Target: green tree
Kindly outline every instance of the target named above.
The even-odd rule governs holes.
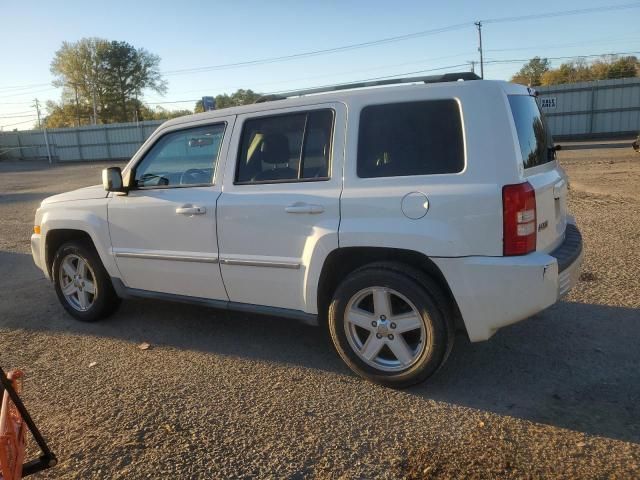
[[[550,63],[548,59],[536,56],[523,66],[511,79],[512,82],[519,83],[524,85],[535,86],[541,85],[542,77],[550,68]]]
[[[166,93],[167,83],[161,76],[159,68],[160,58],[156,55],[152,54],[141,48],[137,49],[126,42],[112,41],[102,53],[103,62],[105,66],[103,83],[105,87],[106,95],[112,105],[117,105],[117,108],[112,108],[114,121],[122,122],[131,121],[134,117],[129,107],[136,108],[138,97],[142,97],[144,89],[149,89],[161,94]]]
[[[625,59],[621,59],[611,65],[609,74],[609,78],[626,78],[633,77],[637,76],[638,72],[638,61],[636,57],[628,57]]]
[[[550,69],[542,75],[541,84],[548,85],[610,79],[637,77],[640,64],[636,56],[619,57],[612,55],[607,55],[596,60],[590,65],[583,59],[577,59],[566,62],[562,64],[556,69]]]
[[[61,103],[55,111],[57,116],[72,111],[64,105],[71,104],[78,105],[73,111],[82,109],[87,104],[91,106],[92,114],[96,122],[109,123],[135,120],[135,108],[139,105],[138,100],[145,90],[152,90],[164,95],[166,91],[166,83],[162,78],[159,68],[160,58],[142,49],[137,49],[125,42],[112,42],[99,38],[84,38],[76,42],[63,42],[62,47],[57,51],[51,64],[51,72],[55,75],[54,86],[63,87]],[[62,122],[66,124],[72,123],[67,119]]]
[[[47,113],[44,119],[44,125],[48,128],[59,128],[74,127],[79,123],[89,123],[92,116],[92,106],[86,103],[80,104],[77,109],[75,103],[57,103],[53,101],[48,101],[45,106]]]
[[[590,66],[586,62],[584,59],[577,59],[561,64],[559,68],[550,70],[543,75],[541,83],[543,85],[547,85],[582,82],[593,80],[593,73]]]

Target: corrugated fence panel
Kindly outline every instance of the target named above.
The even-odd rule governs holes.
[[[547,118],[551,132],[556,137],[562,139],[597,137],[629,136],[637,134],[640,129],[640,78],[629,78],[569,84],[537,87],[541,107]]]
[[[59,129],[48,129],[49,148],[54,161],[72,161],[125,160],[130,158],[163,121],[149,121],[147,122],[83,126],[79,128]],[[0,159],[28,159],[47,158],[47,151],[43,131],[39,130],[0,133]]]

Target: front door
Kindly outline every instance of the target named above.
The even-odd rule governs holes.
[[[108,215],[113,254],[125,285],[135,289],[211,299],[228,300],[222,281],[219,267],[216,231],[216,203],[221,191],[221,159],[225,159],[234,117],[217,118],[212,123],[173,127],[161,134],[131,171],[132,190],[126,195],[114,195],[108,205]]]
[[[342,168],[344,145],[344,129],[334,127],[345,123],[346,110],[342,104],[328,104],[284,109],[238,116],[226,169],[223,193],[218,202],[218,229],[222,275],[231,301],[305,311],[315,314],[316,302],[308,302],[305,287],[312,258],[317,258],[338,247],[339,201],[342,182]]]

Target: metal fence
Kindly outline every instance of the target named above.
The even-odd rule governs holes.
[[[53,129],[47,129],[50,153],[53,160],[63,162],[101,160],[123,160],[131,158],[139,147],[163,121],[145,121],[147,122],[97,125],[93,126],[83,126],[79,128]],[[43,130],[29,130],[31,131],[0,132],[0,159],[42,159],[48,156]]]
[[[640,77],[623,79],[607,80],[538,87],[540,104],[549,124],[550,129],[555,138],[561,140],[590,138],[621,137],[637,135],[640,130]]]

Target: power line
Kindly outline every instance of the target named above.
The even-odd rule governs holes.
[[[32,103],[27,101],[25,102],[6,102],[2,101],[4,102],[0,102],[0,105],[29,105]]]
[[[29,88],[45,86],[50,85],[50,83],[42,83],[38,84],[30,84],[24,85],[4,86],[0,86],[0,90],[11,89],[25,89]]]
[[[231,63],[171,70],[162,73],[166,75],[173,75],[202,72],[258,65],[271,63],[327,54],[385,44],[415,38],[471,27],[474,22],[464,22],[443,27],[365,42],[324,49],[315,50],[293,54]],[[639,2],[609,6],[605,6],[561,11],[519,16],[503,17],[481,20],[482,23],[501,23],[522,21],[543,18],[567,16],[635,8],[640,8]]]
[[[35,122],[35,117],[34,119],[20,122],[15,123],[6,125],[1,125],[3,128],[8,127],[19,125],[27,123],[31,123]]]
[[[357,73],[368,72],[374,70],[381,70],[403,66],[421,64],[459,57],[469,56],[473,54],[468,52],[458,54],[429,58],[424,58],[419,60],[386,65],[382,65],[375,67],[348,71],[344,71],[337,73],[318,75],[307,77],[300,77],[291,79],[268,82],[261,82],[256,84],[252,84],[252,89],[262,86],[269,85],[277,85],[286,83],[301,82],[323,78],[340,76]],[[235,84],[230,86],[218,86],[210,88],[204,88],[193,90],[177,92],[172,92],[175,94],[185,94],[197,92],[201,92],[204,90],[225,90],[235,88]],[[148,104],[160,104],[169,102],[157,101],[152,102],[144,102]]]
[[[469,66],[468,62],[465,63],[428,69],[417,70],[409,72],[397,73],[357,80],[348,81],[350,83],[357,83],[399,77],[444,70]],[[564,60],[578,58],[596,58],[609,55],[618,56],[640,54],[640,52],[615,52],[611,53],[605,53],[585,55],[558,56],[554,57],[543,57],[551,60]],[[494,60],[484,60],[485,65],[490,64],[495,65],[502,64],[528,62],[531,59],[494,59]],[[196,102],[201,99],[193,99],[169,101],[157,102],[145,102],[146,104],[151,105],[186,103]],[[309,88],[322,88],[340,85],[338,84],[323,85],[308,87]],[[288,90],[278,90],[280,91],[264,92],[264,95],[276,94],[285,92]]]
[[[364,48],[406,40],[472,27],[474,22],[465,22],[442,27],[374,40],[335,47],[315,50],[286,55],[222,64],[172,70],[161,72],[165,75],[175,75],[197,73],[280,62]],[[523,21],[544,18],[560,17],[621,10],[636,8],[640,7],[640,2],[622,4],[542,13],[518,16],[500,17],[482,20],[474,23],[479,24],[503,23]],[[5,89],[29,89],[49,84],[32,84],[28,85],[0,87],[0,90]],[[53,90],[54,88],[44,90],[0,96],[0,98],[9,98]],[[156,102],[160,103],[172,103],[170,102]],[[1,103],[10,104],[5,102]]]
[[[32,110],[26,110],[28,111],[12,112],[6,112],[6,114],[11,116],[16,115],[21,115],[25,114],[32,113]]]
[[[615,11],[640,7],[640,3],[635,2],[633,3],[622,4],[607,6],[595,7],[560,11],[525,15],[519,16],[501,17],[482,20],[482,22],[486,24],[493,23],[500,23],[513,22],[537,19],[553,17],[560,17],[593,13]]]
[[[21,118],[34,117],[33,113],[32,113],[28,115],[14,115],[4,116],[0,116],[0,119],[15,118]]]
[[[423,73],[446,70],[462,67],[468,67],[468,63],[463,63],[461,64],[451,65],[442,67],[427,69],[413,71],[400,73],[357,80],[350,81],[349,83],[360,83],[397,77],[401,77]],[[326,85],[308,87],[309,89],[322,88],[326,88],[335,86],[339,86],[341,84],[330,84]],[[275,95],[287,92],[285,89],[280,91],[272,92],[267,92],[263,95]]]
[[[46,89],[33,91],[34,92],[24,92],[7,95],[4,95],[0,96],[0,98],[12,98],[22,96],[31,95],[35,93],[45,92],[58,89],[56,87]],[[0,103],[4,103],[5,102],[0,102]]]
[[[439,28],[427,30],[386,38],[336,47],[310,51],[287,55],[231,63],[181,69],[166,71],[162,74],[169,75],[189,73],[194,73],[255,65],[271,63],[296,59],[339,52],[379,45],[446,32],[460,29],[470,27],[472,23],[460,23]]]
[[[503,48],[495,49],[484,49],[485,52],[502,52],[515,51],[538,50],[556,48],[575,47],[587,45],[594,45],[614,43],[625,41],[627,42],[632,41],[638,41],[638,37],[607,37],[594,41],[589,41],[576,43],[576,42],[560,44],[551,44],[522,47]]]
[[[12,93],[15,92],[21,91],[32,90],[35,88],[40,88],[44,86],[49,86],[52,84],[50,83],[44,83],[42,84],[35,84],[22,86],[4,87],[0,87],[0,91],[3,91],[2,93],[8,93],[10,92],[5,92],[3,90],[11,91]]]
[[[545,58],[548,60],[556,60],[579,59],[596,58],[606,56],[614,56],[635,55],[640,54],[640,51],[635,51],[631,52],[606,53],[586,55],[556,56],[557,57],[540,57]],[[485,64],[503,64],[514,63],[527,62],[532,59],[498,59],[496,60],[491,60],[485,61]]]

